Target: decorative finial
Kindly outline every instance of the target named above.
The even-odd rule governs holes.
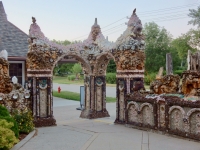
[[[95,18],[95,22],[94,25],[97,25],[97,18]]]
[[[35,17],[32,17],[32,22],[35,23],[36,23],[36,21]]]
[[[137,13],[136,12],[136,7],[133,11],[133,14]]]

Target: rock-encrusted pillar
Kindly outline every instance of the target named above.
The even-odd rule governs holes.
[[[127,24],[127,28],[125,32],[117,39],[116,44],[116,49],[113,49],[112,52],[115,59],[116,64],[117,68],[117,76],[116,74],[117,86],[116,88],[117,92],[116,115],[116,118],[115,123],[125,123],[126,121],[125,114],[125,110],[127,110],[127,103],[128,105],[127,95],[133,94],[135,92],[141,92],[146,89],[144,89],[144,70],[145,52],[144,54],[145,44],[144,37],[141,32],[142,31],[142,27],[141,20],[137,17],[136,13],[136,9],[135,9]]]
[[[32,109],[34,119],[34,123],[36,127],[49,126],[56,125],[56,120],[54,119],[53,112],[53,107],[52,84],[52,79],[51,70],[47,71],[48,70],[39,70],[41,71],[35,70],[29,70],[27,71],[28,83],[28,87],[31,93]]]
[[[83,111],[81,113],[80,117],[83,118],[93,119],[96,118],[109,117],[108,111],[106,109],[106,87],[105,76],[87,76],[85,79],[85,107]]]

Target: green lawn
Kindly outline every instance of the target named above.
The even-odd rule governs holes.
[[[85,82],[82,80],[77,80],[71,81],[67,79],[67,76],[53,76],[53,81],[54,83],[65,84],[82,84]]]
[[[71,100],[80,101],[80,93],[73,92],[67,91],[61,91],[59,94],[57,91],[53,91],[53,96],[62,98]],[[110,97],[106,97],[106,102],[116,102],[116,98]]]

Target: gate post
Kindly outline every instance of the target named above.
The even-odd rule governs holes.
[[[82,118],[86,118],[91,119],[96,118],[109,117],[108,111],[106,109],[106,85],[105,76],[99,76],[89,75],[85,77],[85,82],[84,80],[85,88],[85,107],[83,111],[81,113],[80,117]]]
[[[37,70],[29,70],[29,68],[27,72],[28,82],[28,87],[30,91],[31,95],[32,106],[32,110],[34,119],[34,123],[36,127],[49,126],[56,125],[56,120],[54,119],[53,112],[53,108],[52,85],[52,78],[51,71]]]

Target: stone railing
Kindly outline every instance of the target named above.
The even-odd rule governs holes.
[[[155,97],[142,96],[139,94],[137,94],[132,95],[126,96],[125,101],[125,120],[124,124],[132,125],[138,127],[145,129],[147,128],[162,131],[166,133],[173,134],[194,139],[199,140],[200,138],[200,101],[193,101],[185,100],[175,96],[153,96]]]

